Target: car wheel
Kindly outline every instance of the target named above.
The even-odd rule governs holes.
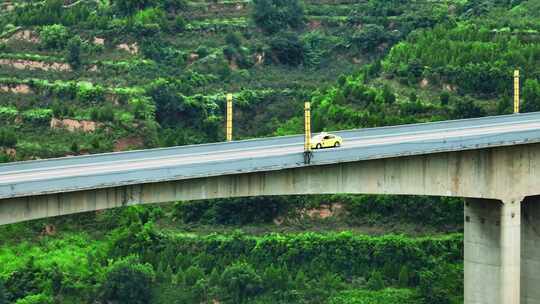
[[[341,144],[339,142],[335,142],[334,147],[337,147],[335,148],[340,147]]]
[[[322,147],[322,146],[320,143],[316,145],[316,149],[321,149]]]

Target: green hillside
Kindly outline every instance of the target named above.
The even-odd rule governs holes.
[[[202,1],[198,0],[40,0],[0,1],[0,162],[224,141],[225,94],[233,93],[235,106],[235,139],[303,133],[303,102],[311,100],[314,131],[361,128],[511,113],[513,70],[521,70],[523,111],[540,111],[540,4],[534,0],[303,0]],[[462,200],[445,198],[336,195],[332,196],[260,198],[208,201],[111,210],[0,227],[0,303],[352,303],[463,303]]]

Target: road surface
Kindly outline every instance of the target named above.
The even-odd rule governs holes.
[[[219,143],[149,150],[23,162],[0,165],[0,199],[5,198],[111,187],[115,186],[233,174],[277,170],[305,166],[303,159],[303,135],[241,141],[228,143]],[[531,113],[473,119],[335,132],[344,138],[343,147],[313,151],[312,165],[321,165],[375,159],[502,146],[540,142],[540,113]]]

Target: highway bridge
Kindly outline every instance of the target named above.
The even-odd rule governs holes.
[[[451,196],[465,198],[465,303],[507,304],[540,303],[540,253],[540,235],[537,231],[540,223],[540,208],[536,201],[540,191],[540,113],[523,114],[336,132],[345,139],[343,147],[335,149],[315,150],[310,165],[304,164],[302,135],[149,150],[12,163],[0,166],[0,225],[35,219],[138,204],[217,198],[268,195],[321,194],[342,193]]]

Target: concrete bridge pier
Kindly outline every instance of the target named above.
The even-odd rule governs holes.
[[[540,304],[540,204],[534,196],[524,199],[510,199],[505,201],[481,199],[467,199],[465,205],[465,239],[464,243],[465,291],[465,304]]]

